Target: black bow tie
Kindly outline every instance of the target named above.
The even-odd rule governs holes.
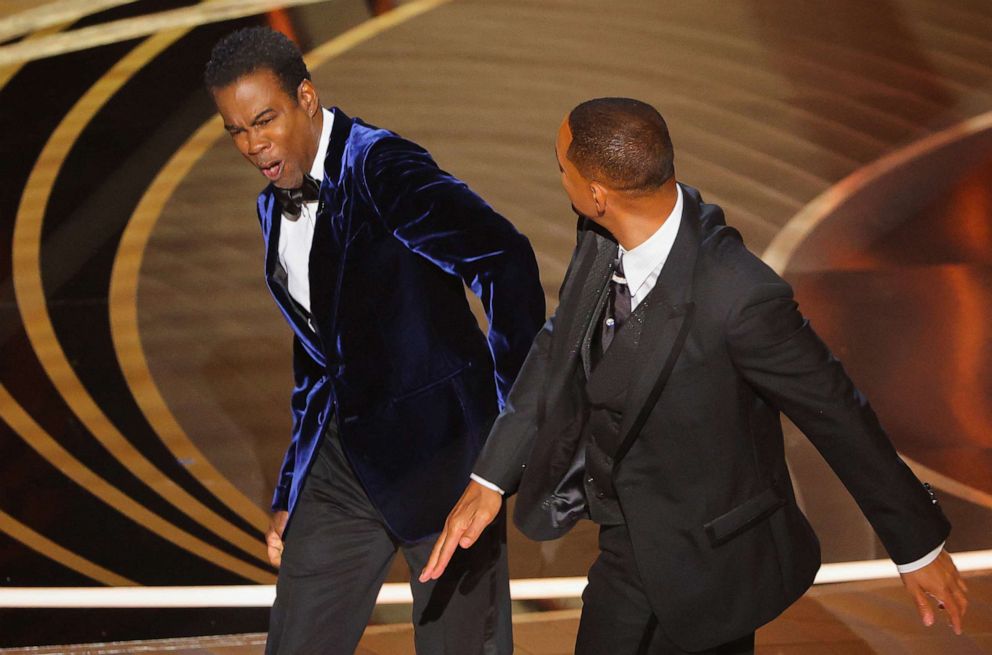
[[[319,184],[314,178],[305,173],[302,185],[298,188],[290,189],[274,187],[275,194],[281,204],[283,213],[293,220],[298,219],[301,214],[303,203],[317,201],[319,197]]]

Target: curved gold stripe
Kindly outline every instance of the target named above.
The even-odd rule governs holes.
[[[274,9],[323,2],[327,0],[204,0],[197,5],[133,17],[75,30],[69,33],[56,35],[31,43],[22,42],[0,47],[0,65],[24,62],[91,48],[182,28],[188,29],[196,26],[258,14]]]
[[[191,168],[218,139],[223,127],[222,120],[217,116],[203,124],[185,144],[173,155],[142,197],[125,228],[114,261],[108,298],[112,339],[119,364],[134,398],[154,431],[176,458],[185,463],[189,472],[217,497],[261,531],[268,529],[268,515],[232,484],[191,441],[169,409],[150,372],[139,334],[137,308],[137,295],[139,276],[143,255],[153,228],[167,201]]]
[[[30,8],[0,19],[0,41],[6,41],[31,32],[38,32],[55,25],[62,24],[67,25],[85,16],[118,6],[131,3],[136,0],[54,0],[39,6]]]
[[[139,525],[201,558],[247,579],[264,584],[270,584],[275,580],[273,575],[234,557],[201,540],[169,523],[129,497],[83,464],[64,448],[39,425],[33,419],[10,394],[4,386],[0,383],[0,407],[5,421],[24,441],[65,475],[81,487]]]
[[[986,112],[928,136],[869,164],[853,173],[822,193],[792,218],[775,237],[762,254],[762,259],[780,275],[785,272],[793,256],[805,239],[849,197],[859,190],[867,186],[883,175],[918,157],[956,141],[992,128],[992,112]],[[924,477],[941,490],[980,506],[992,508],[992,495],[925,466],[901,453],[901,457],[919,477]]]
[[[0,90],[23,68],[26,62],[22,62],[0,67]],[[64,23],[47,27],[25,37],[22,42],[26,42],[37,39],[40,39],[59,32],[66,28],[71,23]]]
[[[137,586],[134,581],[119,575],[72,552],[37,532],[0,509],[0,530],[12,537],[26,546],[52,560],[93,580],[109,586]]]
[[[264,545],[260,539],[241,530],[208,508],[161,472],[126,439],[91,398],[67,360],[51,324],[40,271],[40,257],[42,222],[53,185],[65,159],[81,132],[106,101],[145,64],[185,34],[187,30],[174,30],[153,36],[136,47],[109,70],[70,110],[48,140],[32,170],[22,196],[15,222],[13,238],[13,278],[15,294],[27,335],[42,366],[67,404],[99,442],[150,488],[202,525],[262,562],[266,561]],[[269,576],[264,570],[257,568],[257,574]]]
[[[224,134],[222,120],[216,115],[204,123],[176,152],[158,174],[139,202],[123,233],[114,263],[108,300],[113,343],[123,374],[135,400],[156,433],[176,458],[190,463],[187,468],[217,497],[261,530],[268,526],[268,516],[220,473],[190,439],[170,410],[152,376],[140,338],[137,307],[137,294],[140,270],[148,241],[169,198],[191,169]],[[386,30],[451,0],[423,0],[412,2],[381,16],[371,19],[332,39],[307,55],[307,66],[315,68],[336,56]]]

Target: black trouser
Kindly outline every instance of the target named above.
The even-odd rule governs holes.
[[[588,584],[583,593],[583,607],[575,651],[576,655],[684,655],[688,653],[672,643],[661,628],[650,606],[635,564],[633,550],[626,525],[601,526],[599,540],[600,553],[589,571]],[[749,655],[754,653],[754,632],[733,642],[701,652],[707,655]]]
[[[459,549],[442,578],[422,585],[416,579],[428,558],[435,540],[431,539],[415,544],[399,543],[388,531],[380,514],[372,505],[346,459],[336,435],[329,433],[324,439],[295,508],[282,557],[266,650],[267,655],[326,655],[351,654],[356,650],[396,551],[401,550],[410,568],[416,650],[421,655],[502,655],[513,651],[505,538],[506,530],[505,511],[484,533],[470,550]]]

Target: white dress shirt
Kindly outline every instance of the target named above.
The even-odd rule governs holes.
[[[677,198],[674,208],[660,228],[648,239],[629,251],[620,246],[619,251],[624,273],[631,296],[631,310],[635,309],[654,287],[672,249],[682,219],[683,199],[681,188],[677,185]],[[907,573],[920,569],[934,561],[943,549],[943,542],[938,547],[920,559],[910,563],[896,566],[900,573]],[[503,495],[504,491],[496,485],[473,474],[470,478],[483,486],[496,491]]]
[[[288,276],[288,292],[309,314],[310,309],[309,261],[313,238],[318,202],[303,202],[299,219],[293,220],[282,214],[278,248],[279,259]],[[310,175],[320,184],[324,176],[324,161],[328,146],[334,115],[328,110],[322,107],[323,123],[316,156],[311,166]]]

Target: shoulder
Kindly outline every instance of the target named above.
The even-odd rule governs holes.
[[[761,296],[792,296],[791,286],[746,246],[740,234],[735,228],[722,224],[706,225],[704,220],[694,283],[696,300],[714,299],[727,311],[741,303],[743,299]]]
[[[390,130],[366,123],[355,117],[348,141],[348,148],[356,160],[364,162],[369,159],[380,160],[393,156],[405,154],[429,155],[425,149],[416,143]]]

